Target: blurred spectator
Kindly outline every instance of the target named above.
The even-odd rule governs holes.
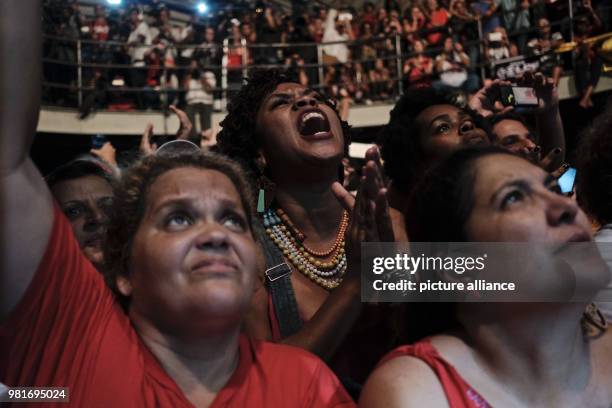
[[[90,83],[85,85],[91,88],[91,89],[84,92],[83,102],[79,110],[79,115],[80,119],[86,118],[91,112],[93,110],[97,108],[101,108],[106,105],[107,101],[106,94],[106,88],[108,84],[107,78],[102,74],[101,70],[96,69]]]
[[[186,92],[186,106],[185,111],[191,122],[194,125],[191,136],[199,141],[196,135],[195,125],[196,123],[195,119],[196,113],[199,117],[200,131],[205,132],[211,128],[211,122],[213,103],[213,91],[216,86],[215,74],[210,71],[201,69],[198,65],[196,61],[192,61],[188,72],[184,80],[184,88]]]
[[[416,40],[413,45],[413,56],[404,62],[403,73],[407,79],[408,87],[411,88],[431,87],[431,80],[433,72],[433,62],[431,58],[424,54],[425,48],[421,40]]]
[[[506,33],[506,31],[503,27],[499,27],[492,32],[488,34],[485,44],[485,54],[488,62],[490,63],[516,56],[519,54],[516,45],[510,42]]]
[[[280,29],[281,23],[280,17],[276,15],[271,7],[265,7],[262,13],[258,13],[254,23],[257,31],[256,36],[257,43],[262,44],[269,44],[280,43],[281,41]],[[255,63],[268,64],[276,64],[280,62],[279,56],[276,48],[272,47],[263,47],[257,49],[257,57]]]
[[[454,90],[459,89],[469,92],[477,91],[478,85],[478,79],[475,75],[468,73],[467,69],[470,65],[470,60],[468,55],[464,52],[463,47],[460,42],[454,42],[451,37],[447,37],[444,43],[444,47],[442,53],[437,56],[435,60],[436,67],[436,71],[439,75],[439,80],[432,82],[434,87],[441,90],[448,89]]]
[[[410,9],[410,15],[403,25],[403,33],[409,44],[418,39],[420,39],[420,31],[425,29],[426,22],[426,18],[423,12],[420,7],[415,3]]]
[[[314,16],[309,19],[308,27],[308,31],[311,36],[314,40],[314,41],[318,43],[322,42],[322,40],[324,33],[324,27],[323,20],[317,16]]]
[[[129,16],[132,30],[127,41],[128,53],[130,56],[132,67],[135,68],[130,70],[130,86],[136,88],[142,88],[146,85],[147,75],[145,59],[149,51],[152,41],[148,24],[144,20],[144,16],[136,9],[132,9]],[[136,105],[138,109],[145,109],[145,104],[144,96],[139,92],[135,92]]]
[[[476,25],[477,16],[468,10],[466,3],[466,0],[451,0],[449,11],[450,15],[451,15],[449,24],[450,24],[452,35],[455,41],[472,40],[479,38]]]
[[[219,65],[221,61],[221,50],[219,44],[215,42],[215,30],[211,27],[205,27],[204,32],[204,37],[202,43],[199,44],[194,53],[193,58],[198,61],[199,65],[204,67],[207,69],[212,69],[212,66]]]
[[[110,28],[107,21],[106,16],[106,12],[103,6],[99,4],[95,6],[95,18],[93,21],[91,29],[91,36],[92,40],[97,41],[103,42],[109,40],[109,34]]]
[[[361,16],[360,16],[362,25],[363,24],[369,24],[371,28],[372,26],[376,25],[376,15],[374,6],[372,2],[368,1],[366,1],[363,5],[363,10]]]
[[[325,29],[322,42],[350,41],[354,39],[351,24],[352,14],[344,12],[339,15],[337,9],[330,9],[325,23]],[[324,62],[328,64],[338,63],[346,63],[350,57],[349,47],[345,44],[340,43],[323,46],[323,50],[325,54],[324,58]]]
[[[159,80],[160,87],[165,91],[160,93],[160,98],[164,112],[168,112],[169,106],[172,105],[177,105],[179,102],[179,81],[177,75],[173,69],[165,69],[161,76]]]
[[[304,43],[308,43],[312,44],[316,41],[312,36],[308,28],[308,24],[305,18],[301,16],[289,25],[291,29],[286,40],[289,44]],[[296,46],[287,47],[286,51],[290,55],[295,55],[299,56],[298,65],[303,66],[303,64],[313,64],[317,63],[317,50],[316,46]],[[307,82],[305,83],[313,84],[317,83],[318,75],[316,67],[306,67],[304,68],[299,68],[307,75]]]
[[[372,25],[369,23],[364,23],[362,29],[361,41],[360,58],[365,67],[369,70],[374,67],[374,60],[376,59],[377,55],[376,49],[374,45],[374,38],[372,30]]]
[[[371,99],[378,100],[384,100],[389,99],[393,95],[394,89],[394,82],[391,78],[390,70],[386,67],[384,62],[381,58],[376,59],[374,69],[369,71],[370,88],[370,92]]]
[[[427,41],[429,45],[433,47],[441,45],[447,33],[447,26],[450,18],[450,14],[444,7],[440,7],[437,0],[426,0],[426,6],[424,13],[427,18],[426,29],[435,31],[427,35]]]
[[[241,84],[243,75],[242,69],[244,58],[248,59],[247,51],[242,43],[243,39],[239,20],[233,18],[230,22],[230,29],[229,42],[227,54],[228,85],[232,83],[232,88],[237,87]]]
[[[175,64],[182,67],[189,65],[191,59],[195,58],[197,47],[194,45],[198,42],[195,21],[195,17],[193,17],[190,23],[180,28],[178,36],[181,39],[175,43],[177,49],[175,57]],[[183,76],[183,71],[179,70],[178,73],[179,81]],[[213,41],[214,39],[214,29],[213,31]]]
[[[290,77],[294,78],[298,78],[299,83],[304,86],[308,86],[309,82],[309,79],[304,68],[304,61],[298,53],[294,53],[285,59],[285,66],[287,70]]]
[[[500,8],[503,22],[507,32],[513,33],[518,32],[516,36],[516,41],[520,55],[524,53],[528,35],[526,31],[531,27],[530,18],[530,5],[529,0],[499,0]]]
[[[601,57],[596,53],[595,44],[585,42],[585,40],[597,33],[601,28],[601,22],[591,6],[591,0],[583,0],[581,8],[574,21],[574,40],[578,44],[573,54],[575,71],[574,71],[576,87],[580,97],[579,106],[585,109],[594,106],[591,97],[599,81],[603,64]]]
[[[563,35],[558,31],[551,34],[551,26],[549,21],[545,18],[541,18],[537,22],[538,29],[537,36],[527,43],[527,55],[532,56],[540,56],[540,70],[546,75],[552,78],[555,86],[557,86],[562,72],[562,67],[559,55],[553,50],[563,43]]]
[[[478,17],[476,13],[472,11],[467,7],[466,0],[451,0],[449,11],[451,15],[450,23],[451,34],[454,40],[463,44],[466,51],[470,59],[470,72],[475,72],[480,56],[480,46],[478,28]]]
[[[470,5],[472,9],[481,20],[482,24],[483,35],[486,35],[490,32],[494,31],[496,28],[502,26],[497,12],[498,7],[497,3],[493,0],[475,0]]]

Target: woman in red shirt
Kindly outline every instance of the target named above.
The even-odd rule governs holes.
[[[446,29],[445,27],[448,23],[450,18],[450,14],[444,7],[440,7],[437,0],[427,0],[424,12],[428,20],[426,28],[433,31],[427,35],[427,39],[428,45],[432,47],[441,45],[442,42],[446,34]]]
[[[128,171],[117,190],[107,237],[107,281],[115,295],[80,250],[69,225],[28,154],[35,131],[39,106],[41,56],[40,9],[19,1],[0,2],[0,43],[21,43],[24,47],[2,48],[7,68],[0,73],[0,88],[7,108],[0,111],[0,150],[3,154],[0,198],[3,204],[0,234],[14,239],[1,239],[2,267],[0,271],[0,380],[8,386],[65,387],[71,405],[81,407],[227,407],[354,406],[337,379],[319,359],[300,349],[252,340],[241,334],[241,324],[250,304],[261,258],[252,228],[253,212],[249,187],[237,165],[224,158],[197,152],[147,157]]]
[[[524,270],[513,268],[511,277],[517,285],[524,284],[532,294],[561,300],[552,288],[580,288],[574,294],[576,301],[537,303],[516,302],[502,303],[415,303],[406,319],[421,318],[421,325],[412,325],[414,331],[422,330],[421,336],[430,336],[413,345],[400,347],[386,357],[368,380],[360,401],[360,407],[399,407],[442,406],[461,407],[522,406],[610,406],[612,399],[612,340],[605,321],[587,306],[598,291],[605,287],[610,278],[608,269],[598,253],[581,247],[578,267],[588,265],[577,271],[569,255],[575,242],[592,240],[588,219],[573,199],[561,194],[555,178],[524,159],[497,148],[483,150],[461,150],[430,172],[416,188],[409,206],[412,216],[407,222],[408,233],[415,242],[528,242],[532,248],[555,246],[555,251],[539,259],[537,275],[530,274],[527,281],[522,279]],[[468,283],[473,277],[472,272],[460,277],[451,271],[448,278]],[[487,263],[496,261],[490,255]]]
[[[422,40],[416,40],[413,44],[413,56],[404,62],[404,74],[408,79],[409,87],[414,88],[428,87],[431,86],[431,78],[433,71],[433,62],[431,58],[424,54],[424,46]]]

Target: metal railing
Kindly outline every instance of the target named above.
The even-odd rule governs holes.
[[[355,77],[354,84],[362,89],[384,86],[392,88],[391,97],[402,95],[405,85],[404,66],[407,60],[416,54],[405,51],[407,43],[399,33],[363,39],[325,43],[297,43],[249,44],[243,37],[237,43],[228,38],[220,44],[196,44],[180,45],[166,44],[164,48],[154,45],[137,45],[111,41],[99,42],[77,38],[66,38],[49,35],[44,36],[49,49],[57,52],[50,52],[43,58],[46,76],[42,86],[53,95],[44,102],[56,102],[60,99],[72,98],[74,107],[82,108],[88,99],[97,92],[106,99],[119,103],[125,95],[135,95],[136,99],[162,100],[167,102],[151,102],[156,108],[168,103],[171,97],[175,99],[186,92],[180,81],[191,66],[180,63],[190,59],[181,57],[186,50],[192,50],[192,55],[214,51],[217,57],[213,58],[202,57],[206,62],[200,69],[212,71],[217,77],[218,86],[214,88],[215,99],[220,100],[219,108],[224,109],[231,94],[240,87],[242,78],[247,77],[250,69],[263,68],[279,68],[305,72],[310,87],[327,90],[348,85],[342,77],[350,70],[350,76]],[[470,71],[479,73],[483,81],[488,63],[484,59],[484,39],[481,21],[477,20],[478,38],[463,44],[464,51],[469,49],[472,55],[479,55],[479,61],[471,61]],[[136,66],[127,60],[130,50],[134,53],[141,46],[151,50],[157,48],[161,55],[158,62],[143,66]],[[341,44],[352,50],[356,58],[346,63],[339,63],[323,52],[325,46]],[[368,77],[367,67],[375,66],[381,60],[389,77],[376,81]],[[573,40],[572,7],[569,0],[570,17],[551,24],[551,31],[554,26],[565,28]],[[169,52],[174,55],[179,64],[169,65],[164,62],[163,54]],[[300,55],[299,50],[312,56],[309,61],[295,61],[294,54]],[[365,45],[379,52],[375,57],[361,55]],[[120,55],[124,63],[110,63],[113,54]],[[157,75],[153,82],[138,86],[149,75]],[[515,35],[533,33],[537,28],[509,34],[510,39]],[[440,29],[419,31],[419,36],[424,37]],[[427,49],[426,54],[437,55],[441,48]],[[57,55],[75,55],[76,61],[66,58],[53,58]],[[284,62],[278,58],[280,53],[288,60]],[[240,65],[236,65],[236,57],[239,53]],[[337,73],[335,79],[330,77],[335,69]],[[137,103],[139,108],[150,106]],[[96,71],[103,73],[97,78]]]

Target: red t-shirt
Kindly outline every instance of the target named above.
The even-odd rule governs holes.
[[[490,404],[463,379],[452,365],[442,358],[438,352],[428,340],[424,340],[411,345],[400,346],[388,354],[380,361],[379,366],[394,358],[405,356],[415,357],[426,363],[434,372],[439,380],[447,398],[449,406],[455,408],[491,408]]]
[[[431,13],[431,18],[427,26],[428,29],[445,26],[449,20],[449,15],[447,11],[443,8],[439,8],[439,9]],[[439,32],[435,32],[427,35],[427,41],[429,45],[435,45],[441,42],[443,38],[443,34]]]
[[[72,234],[71,227],[56,205],[53,231],[40,266],[24,296],[13,312],[0,328],[0,381],[9,386],[69,387],[70,405],[80,407],[192,407],[190,403],[176,384],[141,340],[124,313],[105,284],[101,275],[82,254]],[[226,385],[218,394],[211,407],[354,407],[355,405],[329,368],[315,356],[301,349],[253,340],[241,335],[239,365]]]

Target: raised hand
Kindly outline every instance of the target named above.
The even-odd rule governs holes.
[[[91,149],[90,152],[93,155],[116,168],[117,167],[116,156],[116,150],[111,143],[106,141],[101,148],[97,149]]]
[[[187,140],[192,132],[193,126],[189,118],[186,113],[182,110],[178,109],[175,105],[170,105],[169,108],[177,117],[179,121],[180,125],[178,131],[177,129],[176,138],[179,139]]]
[[[514,108],[511,106],[504,106],[499,99],[497,90],[498,90],[500,86],[511,86],[510,82],[497,79],[486,85],[473,95],[468,102],[468,107],[481,116],[486,117],[496,114],[506,113]]]
[[[332,190],[340,202],[350,214],[350,220],[345,237],[348,266],[347,270],[351,277],[356,275],[361,268],[361,242],[394,242],[394,237],[387,198],[387,191],[384,186],[378,149],[374,147],[368,150],[366,154],[366,165],[362,168],[363,173],[356,197],[352,196],[338,181],[332,185]]]
[[[153,124],[148,123],[142,135],[139,149],[142,154],[146,156],[154,154],[157,149],[157,145],[155,143],[151,143],[151,139],[153,135]]]

